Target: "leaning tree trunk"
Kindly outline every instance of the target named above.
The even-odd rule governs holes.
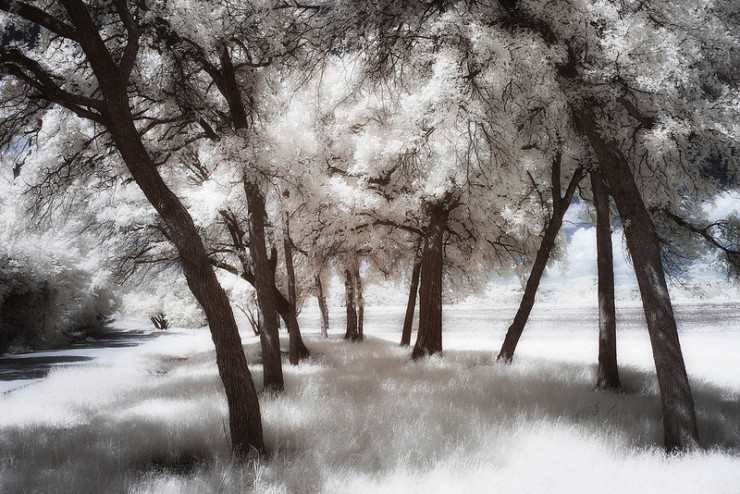
[[[431,207],[429,213],[430,218],[421,258],[421,284],[419,294],[420,304],[417,337],[412,353],[412,359],[417,359],[424,356],[442,352],[442,305],[443,259],[444,255],[443,242],[449,212],[446,203],[442,202]]]
[[[564,197],[560,197],[560,176],[561,158],[559,153],[552,162],[552,193],[553,211],[552,216],[545,230],[541,244],[536,255],[532,270],[526,284],[524,293],[514,320],[508,330],[497,359],[509,362],[513,359],[514,352],[535,302],[536,293],[550,255],[556,241],[564,216],[568,209],[576,188],[583,175],[583,170],[580,168],[576,170],[569,184]]]
[[[513,321],[508,330],[498,356],[497,360],[511,361],[518,343],[535,302],[536,293],[553,247],[554,247],[561,224],[562,216],[558,219],[553,217],[547,227],[537,254],[518,309]]]
[[[246,454],[253,450],[263,451],[264,447],[258,398],[247,364],[238,330],[228,298],[219,283],[212,268],[204,245],[188,211],[165,184],[140,140],[129,111],[123,88],[116,105],[112,105],[110,130],[119,150],[133,177],[149,201],[156,209],[167,226],[169,237],[176,247],[189,288],[205,312],[216,350],[216,359],[220,377],[224,384],[229,410],[229,422],[233,449],[238,454]]]
[[[108,131],[133,179],[165,223],[168,236],[176,248],[189,288],[204,310],[215,346],[217,364],[227,399],[232,446],[235,453],[241,455],[254,451],[263,452],[264,446],[258,398],[247,364],[237,326],[227,297],[210,265],[205,247],[189,212],[163,180],[143,143],[131,112],[129,97],[130,79],[137,57],[140,33],[124,1],[116,5],[120,24],[112,16],[111,25],[126,31],[127,44],[122,56],[112,54],[101,36],[100,28],[93,18],[90,6],[81,0],[63,0],[62,5],[67,12],[65,22],[60,22],[42,9],[17,2],[0,2],[0,9],[25,19],[32,24],[56,31],[81,48],[99,86],[92,96],[80,103],[78,96],[59,88],[66,85],[46,72],[44,67],[34,61],[16,56],[16,62],[30,67],[19,79],[35,89],[40,100],[65,106],[84,118],[95,121]]]
[[[321,315],[321,333],[324,338],[328,338],[329,322],[329,312],[325,294],[323,289],[323,285],[321,279],[321,274],[317,273],[315,277],[316,295]]]
[[[402,332],[401,346],[409,346],[410,344],[413,323],[413,319],[416,303],[417,296],[419,289],[419,283],[421,267],[420,259],[416,259],[413,266],[408,300]]]
[[[254,450],[261,452],[264,448],[259,404],[253,381],[248,368],[239,333],[228,298],[217,280],[198,232],[187,210],[166,185],[138,139],[138,134],[132,121],[119,124],[125,129],[112,133],[135,181],[139,184],[146,197],[156,208],[167,226],[169,235],[176,247],[189,288],[204,310],[216,350],[216,360],[220,376],[225,388],[229,411],[229,419],[232,447],[237,454],[242,455]],[[121,108],[112,119],[122,119],[129,108]]]
[[[620,384],[617,361],[616,326],[613,259],[611,236],[609,197],[606,187],[600,174],[593,170],[590,175],[597,219],[596,224],[598,280],[599,332],[599,340],[597,386],[600,389],[620,389]]]
[[[345,299],[347,319],[346,330],[344,339],[352,341],[357,341],[360,339],[358,331],[358,321],[356,304],[355,285],[350,269],[345,269]]]
[[[287,274],[288,288],[289,318],[286,322],[289,335],[289,360],[292,365],[297,365],[302,360],[310,357],[310,353],[303,342],[297,318],[297,304],[295,275],[293,263],[292,246],[290,235],[289,218],[286,212],[284,220],[285,227],[284,244],[284,250]]]
[[[80,44],[88,56],[90,64],[100,83],[103,96],[107,102],[106,125],[122,157],[134,180],[162,218],[167,228],[170,239],[176,247],[189,288],[204,310],[215,346],[217,365],[227,398],[232,448],[237,455],[244,455],[255,450],[262,453],[264,446],[259,402],[244,353],[240,336],[229,301],[212,268],[205,247],[188,211],[165,183],[143,144],[130,111],[126,82],[120,79],[105,46],[98,36],[96,27],[80,1],[78,8],[70,10],[70,15],[79,32]]]
[[[662,402],[665,448],[670,451],[695,449],[699,447],[698,432],[694,404],[682,354],[676,324],[664,274],[656,232],[627,162],[615,144],[607,141],[599,134],[595,117],[587,107],[576,116],[579,130],[588,138],[618,210],[623,224],[627,245],[631,255],[640,291],[652,347]]]
[[[254,265],[255,286],[258,302],[262,316],[263,325],[260,335],[264,376],[263,374],[264,390],[280,392],[284,389],[284,385],[280,352],[278,320],[274,297],[274,277],[267,254],[265,238],[265,229],[266,215],[264,199],[257,185],[251,182],[245,177],[243,182],[249,213],[249,247]]]

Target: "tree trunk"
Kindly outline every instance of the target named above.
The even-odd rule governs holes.
[[[421,284],[419,294],[420,301],[419,318],[419,323],[416,342],[412,352],[412,359],[417,359],[421,357],[442,352],[442,300],[443,266],[443,241],[449,212],[446,203],[442,202],[431,207],[429,213],[430,218],[421,259]]]
[[[99,27],[93,19],[89,5],[79,0],[61,0],[69,19],[63,27],[82,49],[99,85],[95,92],[103,97],[96,104],[78,114],[105,126],[134,180],[165,223],[168,235],[177,250],[189,288],[204,310],[215,346],[217,364],[227,399],[232,447],[236,455],[246,455],[252,451],[263,452],[264,446],[260,410],[256,391],[247,364],[238,330],[230,304],[211,267],[205,247],[189,212],[162,179],[136,128],[129,103],[129,78],[138,51],[139,33],[135,26],[127,23],[129,19],[125,2],[119,5],[118,15],[128,35],[127,46],[122,57],[112,56],[100,34]],[[38,25],[42,25],[52,19],[40,9],[14,9],[16,14]],[[37,89],[48,101],[64,105],[65,91],[56,91],[46,94],[43,85]],[[61,81],[54,81],[51,86],[64,85]],[[11,9],[6,2],[2,10]]]
[[[407,306],[405,315],[400,346],[409,346],[410,344],[413,323],[413,319],[416,303],[417,296],[419,289],[419,282],[421,267],[420,259],[416,259],[414,262],[412,273]]]
[[[613,259],[610,222],[611,218],[608,192],[600,174],[592,170],[591,175],[592,189],[597,218],[596,225],[598,277],[599,335],[597,387],[601,389],[619,389],[620,385],[617,362],[616,325],[614,286]]]
[[[364,340],[364,307],[363,286],[360,274],[359,263],[354,268],[353,273],[354,293],[355,293],[357,313],[357,324],[358,340]]]
[[[514,352],[535,302],[535,298],[538,287],[560,230],[564,216],[568,209],[577,185],[581,180],[583,172],[581,168],[577,169],[569,184],[564,197],[560,197],[560,155],[557,155],[553,162],[552,177],[552,191],[553,211],[552,216],[545,230],[541,244],[536,255],[532,270],[526,284],[524,293],[514,320],[508,330],[497,359],[509,362],[513,359]]]
[[[344,338],[353,341],[359,340],[358,325],[358,321],[356,305],[355,285],[352,278],[352,274],[350,270],[346,268],[345,273],[345,298],[347,319],[346,332]]]
[[[676,324],[664,274],[657,237],[650,217],[626,160],[614,143],[607,142],[599,133],[595,117],[587,107],[575,116],[580,132],[585,134],[593,150],[620,215],[639,286],[652,347],[662,402],[665,447],[668,451],[689,450],[699,447],[698,433],[694,404],[682,354]]]
[[[297,309],[296,284],[292,253],[292,245],[290,235],[289,218],[286,212],[284,220],[285,227],[284,244],[284,250],[286,266],[288,285],[289,318],[286,322],[289,334],[289,360],[292,365],[297,365],[302,360],[310,357],[310,353],[303,342],[297,319]]]
[[[241,270],[220,261],[211,260],[212,265],[221,268],[234,275],[239,276],[256,288],[256,280],[251,266],[250,257],[248,251],[249,247],[243,241],[247,237],[242,229],[238,218],[230,210],[221,210],[220,213],[225,222],[225,225],[232,239],[232,245],[240,262]],[[290,307],[288,299],[283,295],[274,283],[274,274],[273,277],[273,294],[275,306],[278,313],[288,328],[290,317]],[[269,262],[271,271],[276,267],[276,263]],[[272,258],[276,258],[275,253]]]
[[[316,295],[321,315],[321,333],[324,338],[328,338],[329,322],[329,312],[320,273],[315,275]]]
[[[497,360],[512,361],[515,350],[535,302],[536,293],[553,247],[554,247],[561,224],[562,217],[558,218],[553,217],[549,223],[538,251],[521,300],[520,305],[512,323],[508,329],[504,342],[500,350]]]
[[[248,369],[239,333],[228,298],[213,272],[204,245],[188,211],[167,186],[162,179],[140,140],[130,114],[124,90],[117,105],[111,105],[110,124],[109,128],[118,148],[134,179],[165,222],[171,240],[176,247],[189,288],[204,310],[215,346],[217,364],[227,397],[232,447],[237,455],[244,455],[253,450],[262,452],[264,448],[259,402],[251,375]]]
[[[275,305],[274,294],[275,287],[273,273],[268,259],[265,238],[265,229],[266,215],[264,199],[257,185],[248,181],[245,176],[243,184],[248,205],[249,217],[249,247],[254,266],[255,284],[254,284],[261,313],[263,326],[260,332],[260,339],[262,351],[264,389],[268,391],[281,392],[284,387],[280,349],[278,317]]]

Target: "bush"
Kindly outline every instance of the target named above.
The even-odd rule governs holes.
[[[107,320],[115,307],[113,294],[96,274],[74,266],[69,262],[59,258],[33,259],[27,255],[23,257],[0,255],[0,353],[9,352],[13,353],[57,346],[89,335],[99,330]]]
[[[149,275],[139,279],[136,286],[131,286],[126,294],[122,296],[121,313],[126,317],[145,317],[150,320],[162,316],[168,321],[168,327],[183,327],[196,328],[205,326],[207,322],[204,312],[188,288],[185,278],[182,272],[174,268],[169,268]]]

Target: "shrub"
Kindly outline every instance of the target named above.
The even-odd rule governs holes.
[[[10,352],[15,353],[28,350],[54,347],[88,335],[99,330],[107,320],[115,307],[115,298],[100,275],[75,266],[67,260],[51,257],[34,260],[33,255],[13,256],[2,254],[0,258],[0,353]]]

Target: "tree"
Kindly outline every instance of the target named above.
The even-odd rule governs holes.
[[[508,126],[499,123],[501,115],[489,111],[490,95],[503,89],[497,70],[480,71],[495,57],[471,41],[480,35],[482,27],[475,17],[456,12],[437,24],[422,25],[425,34],[405,31],[405,23],[417,25],[413,15],[391,10],[390,26],[398,27],[408,45],[392,55],[397,58],[396,71],[375,65],[382,62],[373,53],[363,54],[362,66],[353,68],[352,92],[335,107],[331,116],[328,147],[339,160],[329,166],[348,184],[364,187],[363,196],[372,193],[365,211],[360,212],[366,219],[366,228],[391,230],[399,245],[406,244],[402,252],[387,250],[394,259],[403,258],[405,264],[413,262],[420,239],[424,246],[421,253],[420,319],[432,315],[426,307],[440,307],[426,322],[421,322],[414,357],[441,351],[441,309],[444,285],[468,289],[482,285],[492,267],[511,266],[525,247],[519,248],[519,231],[525,222],[520,213],[508,206],[528,193],[526,167],[516,167],[515,145],[524,146]],[[532,171],[542,165],[542,156],[530,149],[528,164]],[[407,136],[403,141],[394,136]],[[367,41],[375,49],[374,41]]]
[[[218,241],[211,242],[215,247],[211,254],[211,261],[214,266],[239,277],[256,287],[255,261],[250,253],[250,248],[247,234],[244,230],[243,222],[249,224],[248,220],[241,218],[239,214],[230,208],[218,211],[230,239],[226,244],[220,245]],[[296,304],[285,297],[277,286],[275,280],[278,260],[277,249],[273,246],[268,257],[266,244],[264,253],[261,258],[267,259],[267,265],[271,274],[269,277],[272,281],[272,296],[274,308],[288,327],[291,352],[290,359],[292,365],[297,365],[299,361],[310,355],[303,342],[297,320]],[[285,266],[286,272],[294,268],[288,266],[287,253]],[[236,257],[238,263],[228,259],[228,255]],[[293,284],[295,283],[295,274],[292,274]],[[289,281],[288,285],[289,297],[291,289]],[[253,208],[260,207],[258,202]]]
[[[293,260],[293,245],[290,233],[290,216],[286,211],[283,223],[284,228],[283,241],[288,290],[289,318],[286,323],[290,338],[289,358],[292,365],[297,365],[299,361],[307,358],[311,355],[303,343],[297,320],[297,306],[296,281]]]
[[[624,159],[614,145],[604,140],[597,132],[593,115],[584,112],[579,118],[580,126],[588,137],[608,182],[623,222],[626,226],[625,235],[635,269],[651,340],[663,405],[666,448],[670,450],[681,449],[690,449],[698,447],[698,433],[693,401],[682,355],[675,321],[661,261],[660,250],[653,225]]]
[[[60,107],[80,118],[92,121],[97,127],[95,142],[104,147],[113,145],[132,177],[164,222],[169,237],[177,249],[188,285],[205,312],[216,349],[217,363],[228,401],[232,445],[236,454],[246,454],[253,450],[262,451],[264,447],[259,404],[229,302],[211,267],[205,247],[189,212],[164,181],[145,142],[147,111],[140,113],[141,96],[136,90],[137,77],[132,77],[147,46],[143,42],[147,33],[141,29],[142,9],[119,2],[114,5],[67,0],[41,8],[23,2],[4,0],[0,5],[10,22],[18,22],[24,31],[36,26],[42,29],[32,43],[1,48],[0,61],[3,77],[2,105],[5,114],[12,117],[3,124],[3,144],[22,137],[24,129],[46,116],[53,107]],[[152,126],[164,123],[154,118]]]
[[[727,61],[737,57],[737,40],[719,34],[718,26],[724,22],[713,9],[696,9],[687,17],[677,5],[600,3],[585,9],[577,2],[562,2],[557,10],[547,10],[526,1],[498,1],[503,14],[499,23],[509,29],[528,30],[546,50],[558,47],[563,55],[557,65],[557,83],[567,104],[571,109],[576,130],[585,138],[614,199],[621,218],[637,275],[651,338],[663,405],[666,449],[694,449],[698,444],[694,408],[663,271],[658,240],[645,201],[646,196],[651,203],[671,202],[687,189],[696,197],[706,197],[708,190],[696,164],[707,150],[720,149],[732,152],[732,137],[722,122],[727,116],[707,106],[707,100],[696,91],[703,79],[710,100],[720,104],[714,108],[727,108],[721,101],[724,88],[738,80],[727,73]],[[627,30],[642,33],[639,37],[625,37]],[[574,30],[574,25],[586,26],[585,30]],[[727,58],[716,58],[722,52]]]
[[[266,214],[264,206],[264,199],[258,186],[244,177],[244,187],[249,209],[249,247],[255,267],[255,288],[262,318],[262,324],[260,332],[260,339],[262,346],[262,357],[264,372],[264,381],[265,389],[276,392],[281,392],[284,388],[280,351],[280,344],[278,330],[279,321],[273,298],[274,288],[274,272],[271,270],[265,243],[265,228]]]
[[[420,258],[414,260],[409,289],[409,294],[402,331],[401,346],[408,346],[410,345],[414,314],[419,286],[421,267]]]
[[[212,32],[205,33],[197,32],[182,34],[176,31],[167,16],[172,15],[174,22],[181,21],[182,11],[173,12],[165,5],[153,13],[153,25],[161,51],[167,55],[172,66],[177,89],[189,97],[178,102],[185,111],[200,117],[198,121],[210,140],[219,142],[228,156],[235,144],[246,151],[253,113],[244,101],[251,101],[254,92],[253,81],[247,78],[244,87],[239,82],[245,80],[234,60],[234,55],[240,55],[248,61],[247,68],[270,63],[262,60],[270,56],[258,43],[255,53],[240,46],[246,41],[252,41],[247,32],[253,21],[250,5],[233,5],[235,12],[218,12],[237,19],[219,19],[214,14],[210,17],[225,23]],[[264,194],[260,189],[259,181],[244,165],[242,181],[249,214],[249,250],[254,263],[255,287],[263,323],[260,333],[265,388],[274,391],[282,391],[284,386],[280,353],[279,329],[274,296],[274,273],[270,267],[265,240],[265,225],[267,221]],[[208,88],[212,85],[223,99],[218,103],[206,97]],[[226,102],[225,113],[217,107]],[[225,138],[231,139],[231,146],[224,142]],[[247,23],[246,27],[241,27],[239,21]],[[240,161],[231,157],[234,165]],[[252,57],[258,58],[252,63]]]
[[[353,341],[361,341],[363,338],[360,332],[359,303],[359,297],[357,291],[356,271],[351,267],[346,267],[344,273],[345,295],[346,319],[347,317],[346,331],[343,339]]]
[[[554,157],[552,165],[551,194],[552,214],[543,233],[542,241],[533,264],[531,273],[528,278],[521,302],[512,324],[509,328],[497,359],[511,362],[517,344],[535,301],[536,292],[561,228],[563,219],[572,201],[576,188],[584,175],[584,171],[582,167],[577,168],[568,184],[565,193],[561,197],[561,165],[562,155],[558,152]],[[544,203],[542,209],[546,209]]]
[[[403,10],[392,2],[382,2],[341,24],[341,29],[358,34],[351,41],[367,50],[368,81],[393,80],[396,86],[411,87],[408,81],[424,71],[414,72],[422,48],[448,62],[453,59],[456,48],[467,55],[457,67],[466,82],[454,85],[449,78],[447,87],[468,88],[475,97],[466,99],[465,112],[471,112],[472,103],[483,103],[483,116],[472,120],[497,124],[488,129],[488,142],[498,144],[495,150],[509,158],[524,158],[520,150],[531,149],[528,139],[542,150],[556,128],[576,161],[592,162],[604,176],[626,229],[627,241],[640,282],[661,387],[668,449],[692,449],[697,443],[693,405],[680,352],[662,267],[660,245],[648,211],[690,195],[693,202],[711,197],[717,186],[703,179],[700,163],[714,153],[729,157],[737,154],[737,126],[729,125],[735,105],[727,97],[738,89],[738,75],[730,67],[738,62],[738,39],[727,35],[729,26],[736,27],[737,18],[727,5],[695,6],[680,1],[669,4],[571,0],[554,5],[524,0],[500,0],[492,4],[453,2],[437,2]],[[471,32],[486,29],[486,37],[458,36],[462,24]],[[444,66],[444,61],[421,63],[424,68]],[[486,79],[493,70],[499,72],[491,85]],[[450,112],[446,121],[471,121],[465,118],[452,118]],[[357,6],[347,1],[346,10]],[[433,25],[433,33],[423,30]]]
[[[417,340],[412,351],[412,360],[423,356],[442,352],[442,285],[444,256],[443,251],[443,241],[451,207],[451,199],[447,199],[440,202],[428,205],[429,222],[421,259],[421,283],[419,291],[419,324]]]
[[[597,384],[598,389],[620,389],[620,383],[617,362],[616,325],[612,241],[611,243],[611,215],[608,191],[601,175],[593,170],[590,175],[594,206],[596,211],[597,261],[598,283],[599,337]]]

